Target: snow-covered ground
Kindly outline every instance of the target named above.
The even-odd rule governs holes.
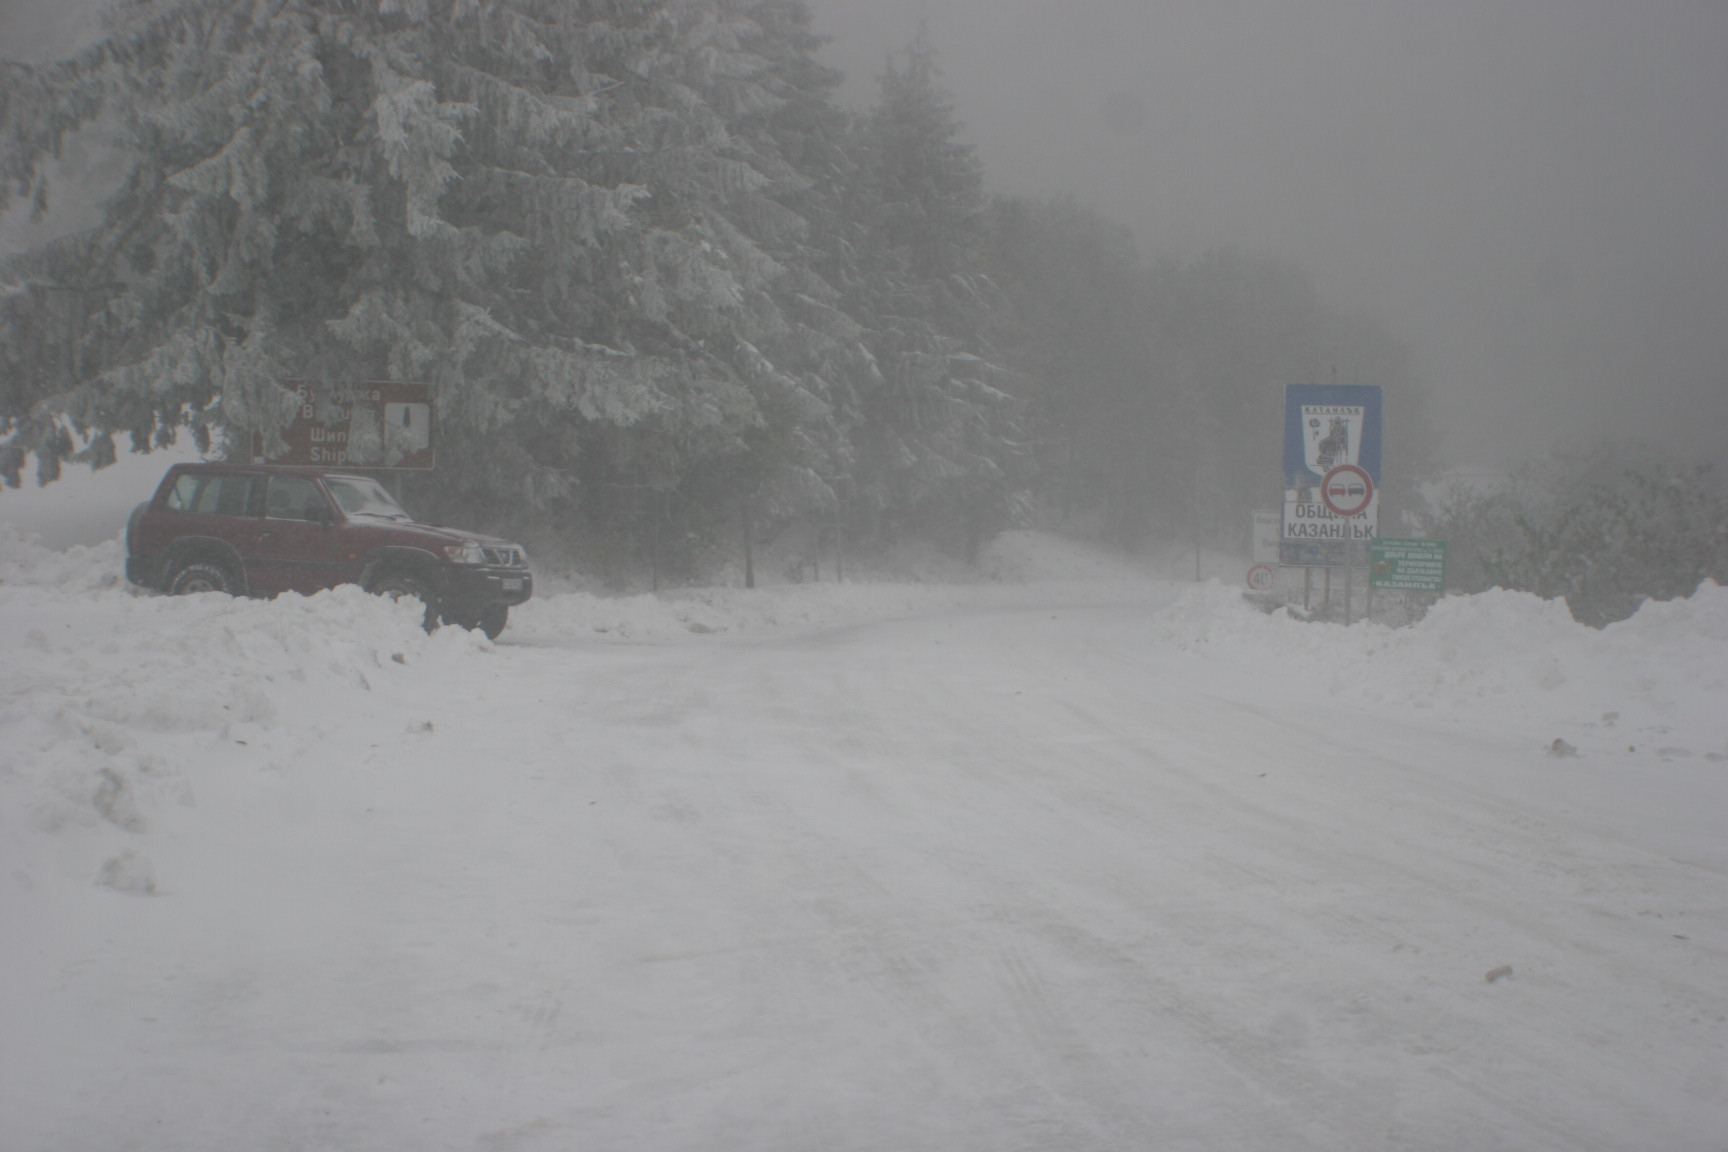
[[[1000,539],[972,584],[822,584],[606,599],[569,591],[530,602],[496,644],[452,629],[423,635],[412,610],[349,590],[270,602],[137,595],[121,583],[118,541],[52,552],[0,528],[0,1148],[22,1150],[989,1150],[1609,1149],[1719,1152],[1728,1145],[1728,591],[1713,585],[1598,632],[1575,625],[1562,607],[1508,592],[1446,600],[1413,628],[1313,624],[1257,612],[1223,584],[1182,584],[1043,535]]]

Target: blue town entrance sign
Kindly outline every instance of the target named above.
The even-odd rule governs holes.
[[[1376,485],[1380,484],[1382,411],[1382,390],[1379,386],[1287,384],[1284,459],[1285,487],[1290,488],[1307,485],[1317,489],[1328,470],[1345,463],[1363,468]]]
[[[1288,566],[1331,566],[1366,565],[1369,545],[1377,534],[1378,493],[1381,466],[1382,390],[1377,386],[1315,385],[1287,385],[1284,456],[1285,492],[1279,560]],[[1340,490],[1335,499],[1326,486],[1329,478]]]

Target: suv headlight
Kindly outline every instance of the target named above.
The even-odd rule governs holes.
[[[447,545],[444,549],[449,560],[453,563],[463,565],[482,565],[486,563],[485,552],[477,542],[471,541],[464,541],[458,545]]]

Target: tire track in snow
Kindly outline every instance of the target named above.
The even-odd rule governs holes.
[[[1066,749],[1119,750],[1161,765],[1156,784],[1162,801],[1177,793],[1196,822],[1209,821],[1240,842],[1205,855],[1210,869],[1237,873],[1236,887],[1258,884],[1270,898],[1282,898],[1293,868],[1343,884],[1341,894],[1374,897],[1356,878],[1366,876],[1425,896],[1436,925],[1426,929],[1408,919],[1393,924],[1354,912],[1340,899],[1322,899],[1286,923],[1262,923],[1284,934],[1279,950],[1362,950],[1363,942],[1448,959],[1450,968],[1430,962],[1416,981],[1428,1025],[1451,1035],[1407,1046],[1429,1056],[1439,1048],[1479,1061],[1485,1035],[1505,1036],[1498,1003],[1474,1001],[1466,995],[1479,972],[1445,924],[1476,921],[1495,926],[1489,937],[1534,938],[1541,951],[1575,958],[1600,980],[1600,963],[1618,950],[1595,943],[1595,931],[1559,898],[1554,909],[1507,896],[1507,883],[1522,893],[1530,877],[1515,870],[1563,847],[1564,837],[1547,819],[1532,823],[1527,811],[1480,796],[1460,798],[1443,782],[1429,792],[1403,796],[1401,822],[1408,830],[1396,858],[1385,853],[1385,836],[1368,834],[1382,815],[1363,812],[1363,796],[1335,794],[1339,780],[1313,779],[1320,787],[1299,798],[1287,791],[1277,796],[1278,807],[1242,791],[1248,775],[1224,761],[1245,753],[1276,765],[1290,744],[1288,719],[1194,714],[1190,694],[1174,709],[1116,707],[1110,715],[1130,719],[1127,733],[1080,708],[1081,724],[1096,735],[1065,736]],[[1097,823],[1158,828],[1141,813],[1113,812],[1100,798],[1133,786],[1136,776],[1109,757],[1064,757],[1062,780],[1000,751],[1014,744],[997,733],[979,774],[1056,814],[1061,805],[1089,807]],[[985,726],[1001,722],[999,713],[964,689],[938,693],[922,682],[901,694],[900,707],[942,713],[954,731],[953,748],[985,742]],[[1494,1053],[1480,1075],[1491,1083],[1495,1067],[1516,1072],[1564,1063],[1581,1036],[1578,1027],[1559,1027],[1514,1041],[1509,1052]],[[1373,753],[1310,730],[1300,734],[1309,765],[1330,760],[1357,763],[1356,782],[1373,767]],[[1598,1072],[1593,1094],[1606,1102],[1598,1111],[1654,1115],[1618,1085],[1614,1074]],[[1394,985],[1374,989],[1387,1008],[1364,1026],[1383,1034],[1397,1033],[1403,1015]],[[1544,1139],[1563,1131],[1573,1147],[1596,1146],[1589,1122],[1549,1121]],[[1252,1037],[1237,1047],[1242,1061],[1266,1077],[1292,1078],[1290,1072],[1255,1057],[1261,1039]],[[1534,1023],[1566,1021],[1566,996],[1587,995],[1582,988],[1561,985]],[[1169,732],[1182,733],[1210,720],[1205,736],[1150,746],[1148,712]],[[1651,974],[1637,964],[1609,972],[1617,985],[1636,985]],[[1496,843],[1474,835],[1465,811],[1498,825]],[[1105,684],[1083,684],[1074,691],[1084,699],[1110,698]],[[1415,769],[1400,765],[1399,788],[1419,787]],[[1194,1025],[1209,1044],[1227,1048],[1215,1027]],[[1350,1132],[1357,1099],[1345,1106],[1337,1121]],[[1297,1095],[1327,1099],[1326,1085],[1308,1084]],[[1708,1009],[1721,1000],[1688,985]],[[1216,926],[1202,922],[1194,935],[1203,940]],[[1479,892],[1483,880],[1502,880],[1500,887]],[[1352,850],[1351,842],[1379,845],[1380,850]],[[1350,975],[1384,985],[1372,971]],[[1171,767],[1190,758],[1200,769]],[[1107,767],[1084,779],[1100,761]]]

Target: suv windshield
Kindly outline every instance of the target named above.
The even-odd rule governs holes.
[[[376,481],[365,477],[325,476],[324,483],[346,516],[369,515],[406,520],[411,519],[390,494]]]

